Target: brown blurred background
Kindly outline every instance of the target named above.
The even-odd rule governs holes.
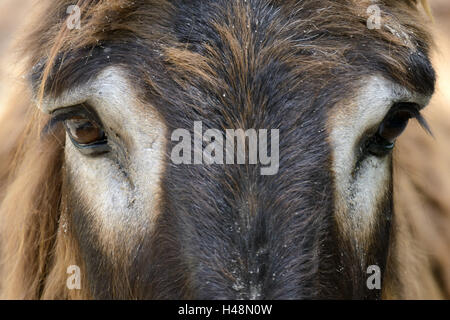
[[[450,0],[429,0],[435,20],[434,26],[435,32],[435,40],[437,47],[434,57],[434,62],[438,75],[438,89],[435,99],[445,105],[444,110],[450,110]]]
[[[14,73],[16,69],[13,63],[15,54],[11,54],[15,45],[17,37],[17,33],[24,25],[27,21],[27,16],[31,9],[31,0],[0,0],[0,113],[2,104],[1,102],[5,100],[7,93],[7,88],[12,85],[12,81],[20,81]],[[4,58],[8,53],[8,59]]]

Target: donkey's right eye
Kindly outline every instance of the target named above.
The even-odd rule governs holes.
[[[83,154],[90,155],[98,155],[110,151],[107,138],[102,126],[98,118],[89,108],[83,105],[65,108],[55,111],[53,115],[52,122],[56,123],[63,122],[66,132],[74,146],[78,148]]]
[[[106,142],[106,136],[102,129],[94,122],[88,119],[83,118],[77,116],[70,119],[65,120],[64,123],[65,128],[71,139],[71,140],[79,146],[89,146],[97,144]]]

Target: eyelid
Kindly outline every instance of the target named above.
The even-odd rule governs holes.
[[[97,115],[87,104],[83,103],[73,106],[60,108],[55,110],[51,114],[51,118],[42,131],[42,135],[46,135],[51,133],[55,130],[56,126],[62,122],[71,118],[72,117],[77,116],[84,117],[96,123],[99,127],[103,127],[99,117]]]

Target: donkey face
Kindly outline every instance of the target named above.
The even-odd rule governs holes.
[[[366,288],[367,266],[376,265],[385,271],[392,211],[392,148],[411,118],[417,118],[425,126],[419,112],[427,103],[434,87],[434,73],[428,58],[427,37],[423,30],[408,23],[417,13],[406,0],[378,4],[384,19],[379,29],[366,28],[368,1],[233,1],[160,1],[118,2],[81,7],[81,29],[64,32],[53,63],[38,64],[34,71],[35,89],[44,73],[42,110],[52,116],[49,128],[63,122],[66,133],[62,220],[78,244],[90,293],[96,297],[293,299],[297,298],[380,297],[380,291]],[[201,151],[213,142],[204,135],[207,130],[214,129],[224,136],[227,129],[277,130],[279,141],[273,140],[274,132],[267,139],[272,160],[277,161],[277,171],[262,175],[261,152],[255,165],[247,153],[244,164],[231,164],[217,156],[227,149],[216,143],[213,161],[202,160],[199,164],[173,161],[181,142],[172,135],[178,129],[185,129],[194,140],[194,123],[201,123]],[[193,160],[198,149],[189,139],[180,157]],[[65,4],[62,0],[53,10],[65,13]],[[252,139],[239,136],[251,145]]]

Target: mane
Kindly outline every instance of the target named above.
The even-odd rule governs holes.
[[[27,35],[22,45],[24,71],[45,60],[37,97],[33,97],[27,84],[19,82],[13,90],[0,118],[0,136],[3,141],[14,141],[0,148],[0,298],[15,299],[78,299],[91,298],[87,290],[67,290],[67,265],[79,265],[83,271],[83,263],[70,226],[64,223],[65,204],[63,175],[65,134],[61,132],[43,136],[42,131],[49,118],[37,110],[36,105],[41,103],[44,93],[57,94],[59,89],[57,80],[58,72],[56,66],[60,53],[96,45],[115,31],[129,32],[145,39],[147,35],[139,33],[139,26],[123,19],[134,10],[132,2],[119,0],[99,1],[81,0],[77,3],[82,9],[85,21],[81,30],[68,30],[64,18],[65,10],[59,10],[70,5],[68,0],[36,1],[36,10]],[[446,117],[437,115],[429,119],[437,140],[424,137],[417,127],[412,127],[402,139],[396,156],[394,177],[395,185],[395,220],[394,241],[390,249],[388,278],[384,298],[450,298],[450,200],[448,196],[450,192],[450,124],[445,122]],[[417,5],[420,1],[410,0],[386,0],[379,2],[401,13]],[[170,4],[163,0],[152,0],[160,7],[170,8]],[[430,12],[425,0],[420,0],[424,8]],[[86,279],[82,278],[82,287],[87,289]],[[438,100],[429,109],[440,106]],[[158,12],[145,14],[158,16]],[[391,36],[391,41],[399,41]],[[421,26],[423,21],[416,21]]]

